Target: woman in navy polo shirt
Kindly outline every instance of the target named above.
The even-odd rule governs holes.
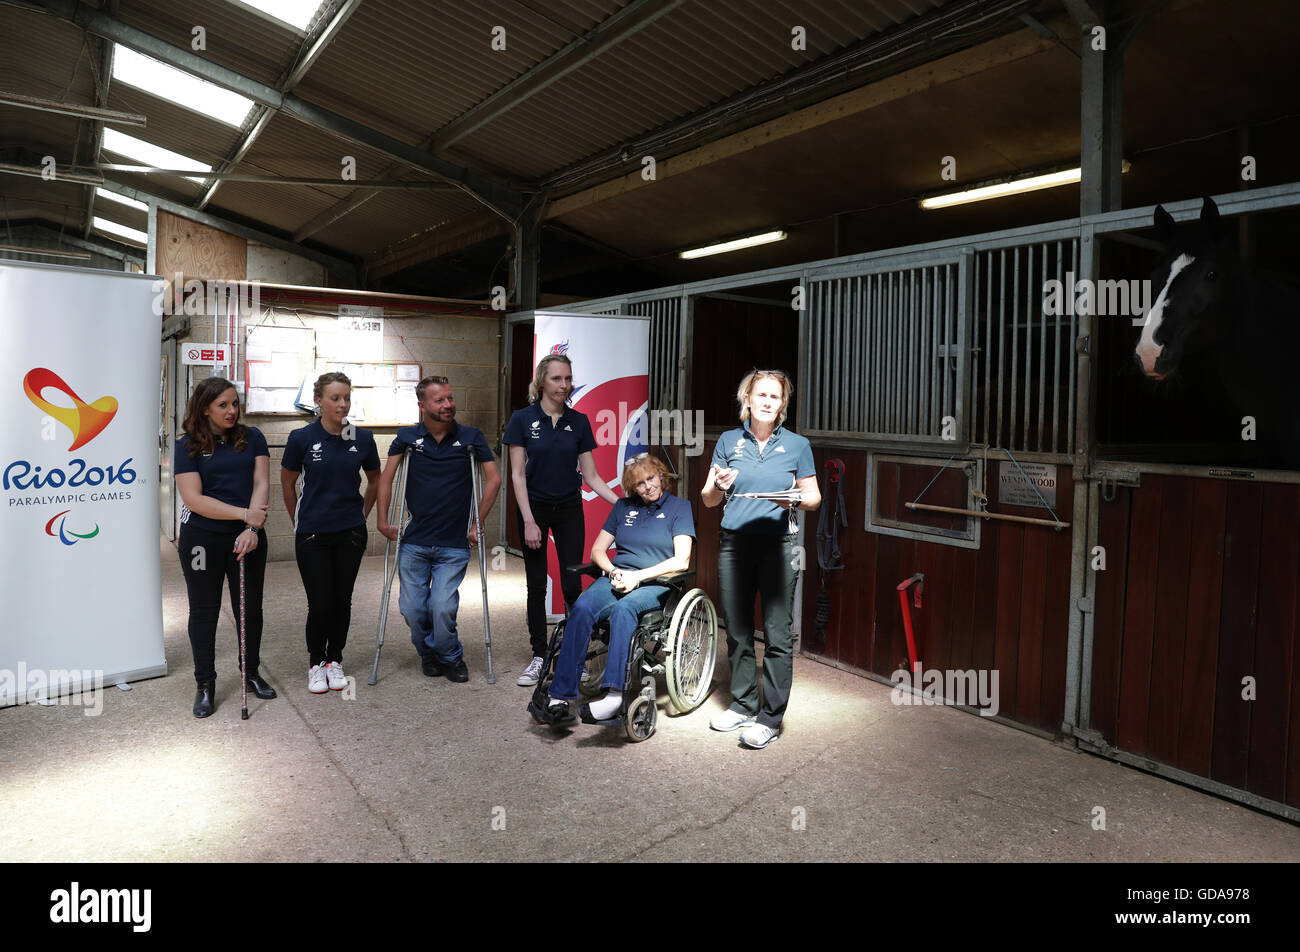
[[[518,505],[518,520],[525,564],[527,597],[527,618],[533,658],[517,682],[519,686],[537,685],[547,648],[546,609],[547,558],[546,543],[548,532],[554,536],[560,568],[581,563],[585,536],[581,489],[584,480],[597,495],[616,506],[619,499],[600,478],[592,454],[597,445],[587,416],[566,405],[573,391],[572,363],[566,355],[551,354],[540,360],[529,388],[530,406],[515,412],[508,422],[502,442],[508,444],[512,485]],[[572,605],[581,592],[581,579],[562,570],[561,583],[566,605]]]
[[[284,502],[295,528],[295,554],[308,602],[306,638],[309,655],[308,690],[316,694],[347,687],[341,661],[349,626],[353,588],[368,541],[366,520],[377,496],[380,463],[373,434],[348,423],[351,386],[348,376],[335,372],[321,375],[314,384],[314,399],[320,415],[316,421],[289,434],[282,460],[281,483]],[[364,500],[359,493],[359,472],[365,472],[368,482]],[[302,497],[296,497],[297,480],[302,475]]]
[[[528,709],[538,723],[557,725],[573,720],[567,701],[578,699],[578,686],[595,622],[610,618],[610,641],[603,683],[607,694],[579,708],[584,723],[613,724],[622,700],[628,653],[640,614],[659,607],[669,588],[651,583],[656,577],[688,569],[695,532],[690,504],[666,491],[669,475],[662,461],[643,453],[628,462],[621,479],[626,498],[618,500],[592,546],[591,558],[607,575],[595,581],[576,601],[568,617],[546,708],[530,702]],[[612,562],[607,552],[612,545],[618,550]]]
[[[240,403],[235,386],[223,378],[211,377],[200,382],[188,402],[182,428],[185,433],[175,442],[173,470],[183,505],[178,550],[189,599],[188,632],[194,658],[197,691],[193,707],[194,717],[211,716],[215,707],[215,640],[223,581],[228,581],[233,614],[239,618],[238,563],[245,562],[246,681],[258,698],[273,699],[277,694],[258,674],[263,619],[262,598],[267,549],[264,527],[269,501],[269,452],[262,432],[239,422]]]
[[[799,561],[797,527],[790,509],[817,510],[821,499],[809,440],[783,428],[793,386],[783,371],[755,370],[743,378],[737,392],[742,427],[725,432],[716,443],[712,464],[701,494],[705,506],[714,507],[725,500],[719,555],[719,582],[731,670],[732,705],[709,724],[716,731],[746,728],[740,739],[748,747],[762,748],[779,736],[792,682],[793,669],[791,621]],[[761,705],[754,648],[754,594],[761,599],[765,640]],[[801,494],[798,502],[735,498],[736,493],[780,492],[794,488]]]

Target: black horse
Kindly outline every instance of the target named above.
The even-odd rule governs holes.
[[[1180,230],[1162,205],[1155,208],[1154,225],[1167,251],[1164,261],[1151,275],[1153,302],[1144,320],[1134,356],[1145,375],[1163,381],[1194,360],[1207,359],[1241,416],[1254,417],[1261,463],[1300,469],[1300,378],[1294,362],[1300,351],[1300,295],[1296,288],[1264,275],[1239,259],[1212,199],[1206,197],[1198,221]],[[1229,435],[1209,434],[1213,443]],[[1239,431],[1229,438],[1242,438]]]

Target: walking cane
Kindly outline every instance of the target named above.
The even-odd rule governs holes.
[[[240,646],[241,696],[241,719],[246,721],[249,717],[247,702],[246,647],[246,636],[245,585],[245,564],[243,558],[239,558],[239,607],[240,613],[239,624]]]
[[[368,683],[373,686],[377,683],[378,667],[385,636],[386,624],[393,580],[397,567],[397,561],[395,549],[399,551],[405,519],[405,489],[411,451],[409,447],[404,452],[400,475],[397,480],[396,495],[390,500],[389,523],[397,528],[397,540],[388,540],[385,548],[384,581],[379,617],[374,661]],[[393,554],[390,567],[390,553]]]
[[[492,646],[487,587],[487,561],[479,508],[481,493],[479,482],[479,472],[474,457],[472,445],[468,453],[473,494],[472,507],[472,515],[478,541],[478,550],[481,579],[487,662],[487,682],[494,685],[495,681],[491,650]]]

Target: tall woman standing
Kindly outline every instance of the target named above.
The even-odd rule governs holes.
[[[308,689],[312,694],[344,689],[348,684],[342,666],[342,654],[349,628],[353,588],[368,541],[366,521],[377,497],[380,462],[373,433],[347,423],[351,402],[351,380],[340,372],[321,374],[312,390],[319,414],[317,421],[289,433],[282,461],[281,484],[284,503],[295,529],[295,555],[307,598],[306,639],[309,657]],[[360,472],[364,472],[368,480],[364,498],[358,493]],[[297,481],[302,475],[302,497],[297,496]]]
[[[719,732],[746,728],[740,739],[747,747],[762,748],[779,736],[792,685],[793,665],[791,624],[799,561],[797,527],[791,509],[816,510],[822,502],[809,440],[783,428],[793,387],[786,373],[777,370],[754,370],[742,380],[737,392],[742,427],[723,433],[716,444],[708,477],[700,495],[708,508],[725,501],[719,553],[719,581],[731,672],[732,702],[727,710],[712,719],[710,726]],[[753,619],[756,594],[761,602],[765,640],[761,698],[754,645]],[[777,502],[736,497],[738,493],[768,493],[798,490],[798,500]]]
[[[533,658],[516,683],[521,686],[537,685],[548,642],[546,629],[547,535],[553,534],[560,568],[584,562],[585,534],[581,489],[584,479],[594,492],[614,506],[619,498],[599,477],[592,453],[597,446],[588,417],[566,405],[573,392],[572,364],[567,356],[552,353],[539,362],[529,389],[530,406],[514,412],[507,424],[503,440],[509,447],[512,486],[518,505],[518,523],[523,544],[527,594],[527,618]],[[562,588],[566,605],[573,605],[581,592],[581,579],[561,570]]]
[[[209,717],[215,709],[215,640],[223,583],[228,582],[233,614],[239,619],[239,562],[245,565],[246,686],[262,699],[276,698],[276,693],[259,675],[263,585],[267,552],[264,528],[269,503],[269,452],[263,433],[240,422],[240,403],[235,386],[223,378],[211,377],[200,382],[188,402],[182,428],[184,433],[175,443],[173,469],[183,505],[177,546],[189,599],[188,633],[193,653],[197,691],[192,711],[195,717]]]

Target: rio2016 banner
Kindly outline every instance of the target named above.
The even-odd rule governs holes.
[[[0,628],[0,707],[166,673],[162,632],[157,496],[160,351],[151,280],[140,275],[0,262],[0,385],[3,389],[6,423],[0,430],[0,599],[5,616]]]
[[[563,353],[572,360],[574,387],[570,406],[588,416],[598,447],[592,452],[599,477],[621,497],[621,476],[626,459],[648,450],[647,441],[649,319],[538,312],[534,318],[534,365],[550,353]],[[585,537],[582,561],[587,561],[591,548],[612,506],[584,485],[583,492]],[[548,546],[548,604],[554,617],[562,616],[564,609],[554,545]]]

